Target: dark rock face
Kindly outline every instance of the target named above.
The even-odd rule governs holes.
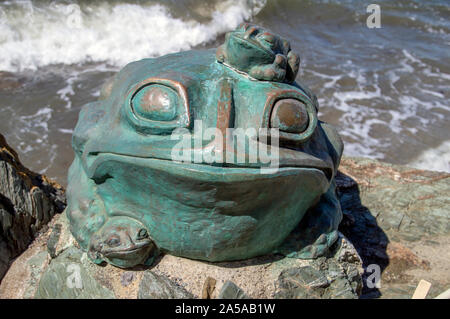
[[[65,202],[64,189],[59,185],[49,180],[44,176],[30,171],[21,164],[17,154],[6,142],[5,138],[0,133],[0,281],[8,268],[10,261],[24,251],[37,234],[40,229],[50,221],[54,214],[62,212],[65,207]]]

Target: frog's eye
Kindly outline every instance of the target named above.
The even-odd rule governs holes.
[[[147,238],[148,236],[148,231],[146,229],[142,228],[143,229],[140,229],[138,233],[136,238],[137,240],[141,240]]]
[[[264,108],[262,127],[278,129],[280,142],[292,145],[297,145],[306,141],[311,137],[315,130],[318,122],[317,111],[310,96],[301,89],[277,90],[272,92],[269,95]]]
[[[177,95],[173,89],[160,85],[150,85],[139,90],[132,99],[132,105],[137,115],[143,118],[159,121],[170,121],[174,119],[177,114],[177,104],[179,103]]]
[[[130,122],[138,131],[150,134],[166,134],[170,133],[177,128],[184,128],[189,127],[190,123],[189,105],[187,93],[186,89],[181,83],[171,80],[156,78],[150,78],[141,82],[131,89],[128,94],[126,111]]]
[[[281,131],[289,133],[301,133],[305,131],[308,126],[309,122],[309,117],[306,108],[305,104],[297,100],[288,98],[279,100],[275,103],[270,120],[270,126],[273,128],[277,128]]]
[[[120,238],[118,236],[114,235],[110,237],[109,237],[106,242],[106,244],[110,247],[116,247],[120,245]]]

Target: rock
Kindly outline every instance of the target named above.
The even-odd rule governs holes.
[[[361,266],[361,260],[351,244],[341,235],[340,236],[332,258],[321,257],[311,262],[310,265],[292,268],[284,270],[280,275],[276,283],[276,289],[275,298],[290,299],[353,299],[358,298],[362,291]]]
[[[134,273],[130,272],[126,272],[122,274],[121,279],[121,284],[125,287],[130,285],[135,278],[135,277]]]
[[[47,248],[51,258],[55,258],[57,256],[56,252],[56,248],[61,234],[61,228],[62,228],[61,224],[56,224],[53,229],[47,242]]]
[[[218,299],[249,299],[249,298],[242,289],[237,286],[237,285],[230,281],[226,281],[221,290],[218,296]]]
[[[450,268],[448,264],[450,253],[445,247],[450,241],[450,200],[448,196],[450,192],[450,173],[427,171],[361,158],[344,158],[341,163],[339,173],[336,179],[338,192],[344,217],[339,229],[354,245],[362,259],[364,267],[373,264],[379,265],[382,273],[380,289],[370,289],[364,286],[362,298],[368,298],[388,296],[404,298],[407,290],[410,299],[420,279],[425,279],[433,283],[433,287],[439,286],[448,287],[450,283]],[[432,292],[428,296],[434,296]]]
[[[275,294],[275,298],[288,299],[308,299],[312,298],[316,299],[321,298],[325,291],[325,288],[329,286],[326,276],[321,272],[310,266],[306,266],[302,267],[289,269],[282,272],[277,283],[277,293]]]
[[[216,284],[216,280],[215,279],[211,277],[207,277],[204,283],[202,293],[202,299],[211,299],[213,295],[213,293],[215,289]]]
[[[183,288],[179,286],[164,276],[156,274],[150,271],[146,271],[141,281],[139,288],[138,299],[190,299],[194,297]]]
[[[80,262],[83,253],[78,249],[73,246],[66,250],[57,258],[52,261],[40,280],[38,289],[35,298],[54,299],[89,299],[93,298],[97,299],[114,298],[114,293],[100,284],[98,282]]]
[[[39,230],[43,228],[51,219],[54,215],[63,211],[65,204],[64,189],[59,185],[42,175],[32,172],[23,166],[20,161],[17,154],[6,142],[5,138],[0,133],[0,280],[4,275],[11,261],[27,248],[27,247],[36,236]]]
[[[337,177],[338,190],[341,196],[341,204],[345,215],[356,225],[364,230],[373,226],[378,225],[393,240],[415,241],[420,240],[423,236],[450,234],[449,211],[450,199],[448,195],[450,191],[450,174],[446,173],[420,170],[401,166],[382,163],[374,160],[362,159],[344,158],[340,167],[340,173]],[[362,222],[356,220],[362,215],[366,219]],[[360,214],[365,210],[369,210],[370,214]],[[357,230],[356,235],[361,237]]]

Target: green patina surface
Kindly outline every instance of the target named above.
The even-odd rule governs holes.
[[[344,146],[334,128],[317,119],[318,100],[304,85],[293,81],[298,70],[299,57],[292,52],[287,41],[260,28],[245,24],[227,35],[225,44],[217,50],[188,51],[130,63],[105,85],[100,100],[83,106],[72,140],[76,157],[69,171],[67,195],[68,201],[67,213],[73,236],[96,264],[105,261],[123,268],[145,263],[149,264],[160,251],[189,258],[213,261],[238,260],[278,251],[301,258],[314,258],[324,254],[337,237],[337,227],[343,216],[336,198],[334,178]],[[261,133],[229,144],[237,147],[227,147],[227,142],[234,139],[229,128],[248,130],[264,128],[279,128],[279,143]],[[273,162],[259,155],[254,159],[250,144],[276,155],[277,169],[263,172],[261,168],[272,167]],[[297,240],[280,246],[291,232],[304,219],[306,224]],[[200,123],[204,130],[215,127],[215,133],[208,136],[188,133],[198,132]],[[173,161],[174,155],[184,154],[184,162]]]

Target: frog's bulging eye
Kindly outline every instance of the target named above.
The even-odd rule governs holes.
[[[318,120],[317,115],[317,111],[311,97],[302,90],[297,89],[284,90],[282,89],[274,91],[269,94],[265,104],[263,118],[262,127],[278,129],[280,142],[286,145],[298,145],[308,140],[313,134],[317,126]]]
[[[276,102],[273,108],[270,120],[270,126],[273,128],[277,128],[281,131],[289,133],[301,133],[305,131],[308,126],[309,122],[309,117],[306,108],[305,104],[295,99],[282,99]]]
[[[127,97],[126,104],[124,109],[130,124],[141,133],[154,135],[157,134],[170,134],[175,128],[188,128],[190,124],[189,100],[186,88],[179,82],[172,80],[151,77],[137,84],[129,90]]]
[[[137,240],[141,240],[146,238],[148,237],[148,233],[146,229],[142,228],[143,229],[140,229],[137,235]]]
[[[141,88],[132,99],[132,105],[137,115],[147,119],[158,121],[171,121],[176,117],[177,113],[178,97],[175,91],[167,86],[157,85],[152,85]]]

